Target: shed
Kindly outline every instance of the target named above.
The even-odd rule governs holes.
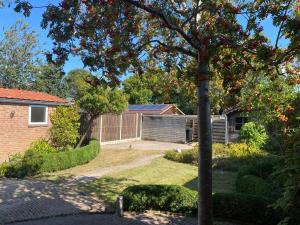
[[[26,150],[33,141],[39,138],[47,136],[48,130],[51,126],[51,123],[49,117],[54,111],[57,106],[67,104],[67,100],[46,93],[31,91],[14,89],[0,88],[0,161],[7,159],[9,155]]]
[[[174,104],[130,104],[128,108],[128,112],[126,113],[140,113],[144,115],[186,115]]]
[[[223,114],[225,114],[227,118],[228,128],[228,141],[231,142],[235,142],[237,141],[239,136],[239,132],[242,126],[249,121],[249,120],[250,119],[243,115],[243,111],[239,105],[235,105],[231,107],[224,110]]]

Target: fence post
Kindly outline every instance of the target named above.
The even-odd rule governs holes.
[[[224,115],[225,121],[225,144],[228,144],[228,140],[229,142],[228,137],[228,124],[227,115]]]
[[[140,137],[142,140],[142,127],[143,119],[143,115],[144,114],[140,113]]]
[[[101,145],[102,139],[102,115],[100,115],[100,121],[99,134],[99,141]]]
[[[139,117],[138,113],[136,113],[136,138],[138,138],[138,123]]]
[[[120,135],[120,140],[122,140],[122,128],[123,118],[121,113],[120,118],[120,130],[119,137]]]

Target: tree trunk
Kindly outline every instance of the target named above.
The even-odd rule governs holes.
[[[79,141],[76,146],[76,148],[79,148],[82,144],[83,142],[86,138],[88,133],[91,128],[94,118],[95,117],[91,117],[88,121],[88,125],[84,133],[81,137]]]
[[[209,81],[208,62],[203,62],[199,61],[198,64],[198,88],[197,86],[198,94],[198,121],[199,145],[198,174],[198,225],[213,225],[212,206],[212,147],[211,124],[211,114],[210,110],[209,89]]]

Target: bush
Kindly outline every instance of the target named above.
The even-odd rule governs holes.
[[[56,147],[60,149],[64,149],[72,147],[75,145],[79,136],[79,128],[80,124],[79,122],[80,116],[78,113],[78,109],[79,108],[74,105],[70,106],[60,106],[56,108],[55,113],[51,114],[50,118],[52,125],[52,126],[49,131],[51,143]]]
[[[269,207],[270,202],[264,198],[256,196],[237,193],[216,193],[213,197],[213,213],[215,217],[219,217],[225,219],[229,219],[241,221],[241,222],[259,224],[257,225],[264,224],[273,225],[277,224],[280,220],[282,213],[273,209]]]
[[[239,135],[239,139],[243,142],[244,142],[250,146],[258,149],[262,147],[266,142],[268,138],[268,136],[265,129],[262,125],[252,122],[247,122],[249,123],[244,124],[241,129]]]
[[[47,142],[45,139],[40,139],[33,142],[32,143],[30,147],[25,153],[25,155],[32,154],[39,154],[43,155],[51,153],[55,153],[59,151],[58,150]]]
[[[142,211],[150,209],[157,210],[189,214],[197,212],[197,203],[196,192],[190,190],[184,187],[175,185],[137,185],[126,188],[122,193],[123,198],[124,196],[124,204],[125,210],[136,211]]]
[[[198,149],[196,148],[192,148],[194,149],[186,150],[182,151],[181,153],[173,150],[171,151],[167,151],[164,156],[166,159],[178,162],[185,163],[197,164],[198,158]]]
[[[188,214],[197,214],[197,192],[193,191],[181,186],[173,185],[137,185],[126,188],[121,194],[124,198],[124,210],[134,211],[157,210]],[[234,193],[217,193],[213,195],[213,216],[225,219],[237,220],[242,222],[249,223],[275,225],[280,221],[281,213],[269,207],[270,202],[267,199],[256,196]]]
[[[229,144],[228,147],[228,156],[231,157],[241,158],[242,157],[252,157],[263,156],[267,155],[267,153],[255,147],[248,145],[245,143],[239,143],[235,144]]]
[[[11,177],[22,178],[26,176],[33,176],[40,173],[45,172],[52,172],[57,171],[84,164],[95,158],[99,152],[100,148],[98,141],[91,141],[88,145],[77,149],[60,152],[54,153],[45,154],[41,154],[37,152],[32,151],[24,155],[25,156],[16,157],[8,162],[1,165],[0,170],[0,174],[2,174],[6,177]]]
[[[53,172],[61,170],[70,168],[75,166],[80,165],[87,163],[93,159],[97,156],[100,150],[100,146],[98,141],[94,140],[87,145],[83,147],[76,149],[66,151],[62,152],[45,155],[43,158],[43,162],[40,168],[40,172]]]

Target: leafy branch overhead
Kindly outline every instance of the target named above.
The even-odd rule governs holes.
[[[202,61],[219,60],[229,70],[235,60],[231,61],[226,58],[219,58],[220,51],[234,49],[239,60],[246,69],[250,69],[249,61],[263,61],[262,70],[274,66],[280,66],[283,62],[293,62],[293,56],[299,53],[299,32],[300,22],[294,13],[296,1],[288,0],[266,1],[228,1],[224,0],[212,1],[201,1],[191,0],[187,1],[153,0],[149,1],[123,0],[62,0],[59,5],[50,4],[45,6],[46,10],[44,14],[42,24],[43,28],[50,28],[49,36],[55,41],[55,46],[52,52],[47,55],[48,60],[59,64],[67,60],[69,54],[80,54],[85,64],[95,71],[99,70],[102,77],[114,83],[119,83],[119,76],[123,74],[129,69],[142,71],[142,63],[147,57],[154,56],[166,64],[171,63],[167,61],[180,62],[184,65],[187,58],[198,58]],[[273,24],[278,30],[276,41],[272,44],[262,33],[263,29],[262,24],[264,20],[271,16],[273,20]],[[25,15],[29,15],[31,8],[44,6],[35,6],[26,1],[17,1],[16,11],[23,11]],[[287,48],[280,48],[279,42],[285,38],[291,39]],[[250,57],[244,57],[245,53]]]

